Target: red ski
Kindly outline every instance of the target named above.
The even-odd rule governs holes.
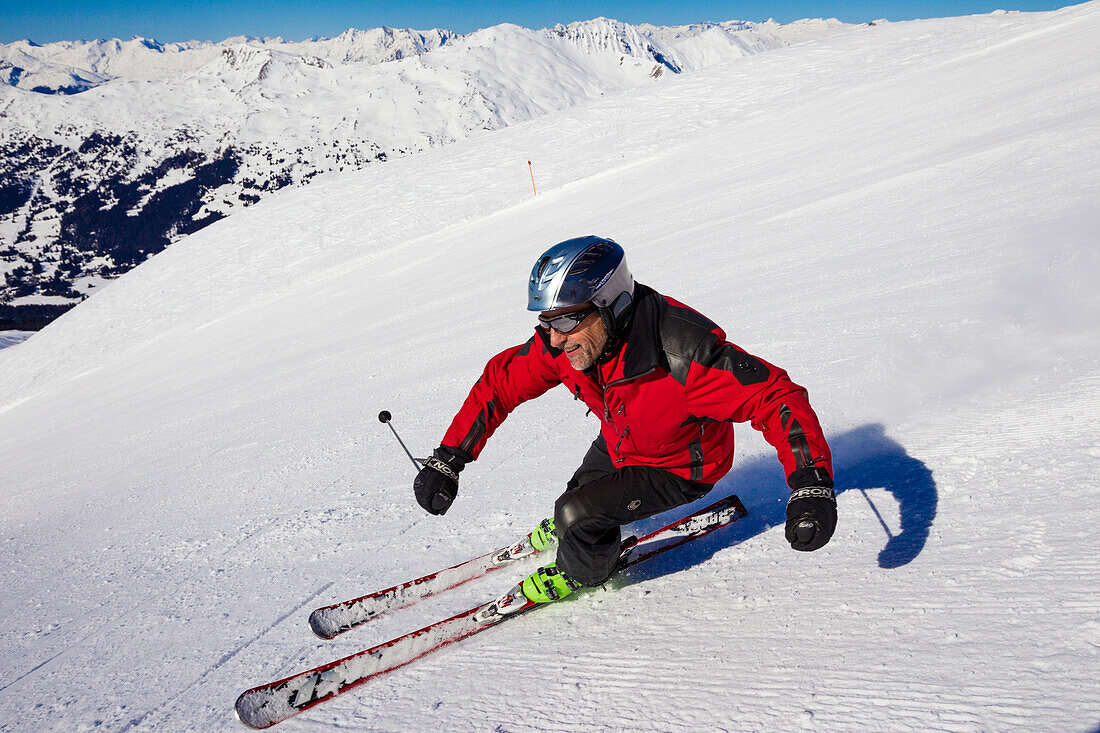
[[[314,633],[323,639],[332,639],[338,635],[370,621],[385,613],[407,607],[423,599],[452,589],[540,552],[531,544],[531,536],[529,533],[515,544],[405,583],[349,600],[316,609],[310,614],[309,623]]]
[[[526,600],[517,585],[496,600],[368,649],[304,672],[245,691],[236,701],[235,710],[238,720],[250,728],[259,729],[267,728],[375,678],[400,668],[426,655],[539,606]],[[747,515],[747,511],[737,496],[730,496],[640,538],[630,538],[624,542],[621,569],[632,566],[734,522]]]

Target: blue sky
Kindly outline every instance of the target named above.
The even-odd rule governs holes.
[[[209,0],[167,0],[139,3],[116,0],[0,0],[0,43],[28,38],[40,43],[63,40],[143,36],[166,42],[195,39],[220,40],[233,35],[281,36],[289,40],[336,35],[349,27],[366,28],[381,26],[421,28],[446,28],[463,33],[505,22],[536,28],[604,16],[631,23],[680,24],[711,20],[765,20],[771,17],[783,23],[806,17],[835,17],[847,22],[861,22],[881,18],[895,20],[986,13],[999,8],[1010,10],[1049,10],[1073,3],[1041,0],[906,0],[892,3],[872,0],[748,0],[736,3],[707,0],[630,0],[597,2],[585,0],[506,2],[502,0],[456,0],[431,2],[407,0],[249,0],[240,2]]]

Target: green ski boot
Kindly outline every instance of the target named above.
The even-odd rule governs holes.
[[[560,600],[568,596],[582,586],[558,570],[554,562],[540,568],[523,580],[521,585],[524,596],[533,603],[547,603]]]
[[[555,528],[553,520],[549,518],[543,520],[530,535],[531,544],[537,552],[541,552],[546,550],[553,546],[557,543],[557,538],[554,532]]]

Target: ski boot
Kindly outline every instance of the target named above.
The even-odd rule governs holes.
[[[540,568],[522,581],[521,588],[524,596],[533,603],[546,603],[560,600],[568,596],[582,586],[558,570],[554,562]]]
[[[554,532],[555,528],[553,519],[547,518],[542,521],[530,535],[530,541],[535,550],[539,552],[545,551],[553,546],[557,543],[557,538]]]

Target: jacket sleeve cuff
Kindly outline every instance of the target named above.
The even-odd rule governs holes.
[[[825,469],[815,466],[811,466],[796,470],[787,479],[788,486],[793,490],[808,487],[818,487],[833,488],[834,484],[833,479]]]
[[[472,454],[460,448],[443,445],[441,445],[434,453],[435,457],[446,462],[458,471],[465,467],[465,465],[473,460]]]

